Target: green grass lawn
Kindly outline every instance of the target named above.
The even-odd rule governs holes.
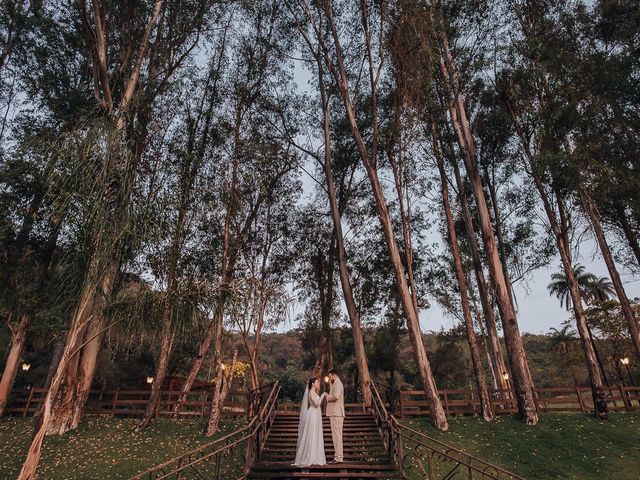
[[[529,480],[563,479],[640,480],[640,414],[626,413],[612,413],[608,421],[601,422],[592,417],[580,414],[541,414],[537,427],[527,427],[515,416],[502,416],[490,423],[476,417],[459,417],[449,419],[449,431],[441,432],[430,425],[427,419],[404,419],[403,423],[452,446],[509,470]]]
[[[119,419],[91,417],[84,420],[78,428],[62,436],[48,436],[45,441],[42,456],[38,470],[38,478],[44,480],[83,479],[125,479],[150,467],[188,451],[212,440],[203,435],[207,419],[155,419],[143,433],[133,432],[137,419]],[[7,418],[0,420],[0,479],[7,480],[17,478],[27,451],[33,429],[33,420],[29,418]],[[224,417],[220,434],[234,429],[244,422],[244,417],[236,419]]]

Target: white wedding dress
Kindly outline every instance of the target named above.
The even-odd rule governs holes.
[[[311,465],[326,465],[321,407],[321,397],[313,390],[306,389],[301,406],[298,432],[297,449],[295,461],[293,465],[299,467],[307,467]]]

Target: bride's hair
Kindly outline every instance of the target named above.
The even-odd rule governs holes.
[[[308,385],[308,390],[312,390],[311,389],[313,385],[313,383],[318,379],[314,377],[310,379],[309,378]]]

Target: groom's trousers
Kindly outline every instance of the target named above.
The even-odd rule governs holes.
[[[343,461],[343,431],[344,417],[340,416],[329,416],[332,435],[332,439],[335,452],[335,461]]]

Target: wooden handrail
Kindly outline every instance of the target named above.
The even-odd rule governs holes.
[[[494,480],[524,480],[523,478],[504,469],[450,446],[423,433],[405,426],[398,422],[394,415],[388,412],[375,383],[371,382],[370,386],[372,395],[372,409],[379,429],[382,435],[387,453],[394,465],[404,479],[421,478],[453,478],[454,474],[458,474],[470,480],[479,477]]]
[[[140,480],[179,479],[187,477],[206,478],[217,480],[235,478],[241,479],[245,477],[251,465],[259,457],[275,415],[277,400],[280,389],[279,383],[275,382],[271,387],[270,393],[261,408],[259,414],[255,415],[246,425],[222,437],[172,459],[150,468],[129,479]]]

